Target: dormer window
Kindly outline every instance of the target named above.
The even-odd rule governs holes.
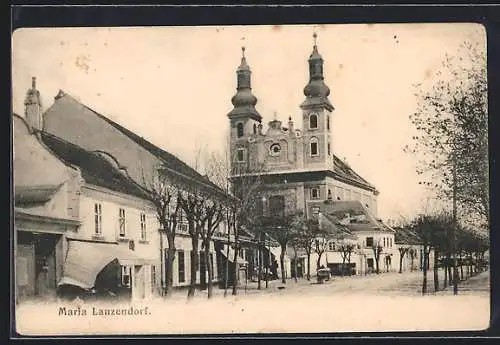
[[[243,137],[244,133],[244,128],[243,123],[238,123],[237,126],[237,136],[238,138]]]
[[[318,115],[315,113],[314,113],[309,116],[309,128],[312,129],[317,129],[318,127]]]

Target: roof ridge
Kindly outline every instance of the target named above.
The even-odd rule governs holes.
[[[162,148],[143,137],[132,131],[120,124],[97,111],[80,101],[70,94],[69,94],[61,90],[65,94],[61,97],[68,97],[77,103],[90,111],[105,121],[128,137],[142,147],[156,156],[164,162],[168,164],[165,158],[151,152],[151,149],[158,150],[160,154],[171,157],[176,160],[176,163],[180,163],[183,167],[188,169],[190,173],[194,175],[192,178],[197,178],[201,182],[206,184],[208,182],[211,187],[216,187],[220,189],[220,187],[216,186],[213,182],[204,178],[202,174],[174,154]],[[145,145],[151,147],[144,147]]]

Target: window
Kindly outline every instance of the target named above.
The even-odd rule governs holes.
[[[319,199],[320,195],[319,189],[317,188],[312,188],[311,191],[311,198],[314,199]]]
[[[311,114],[309,118],[309,128],[312,129],[316,129],[318,126],[318,115],[316,114]]]
[[[239,138],[243,136],[244,134],[244,130],[243,123],[238,123],[237,126],[237,137]]]
[[[121,237],[125,237],[126,233],[126,225],[125,210],[122,208],[120,208],[119,211],[119,236]]]
[[[102,235],[102,206],[100,203],[96,203],[95,206],[95,234],[98,235]]]
[[[271,196],[269,199],[269,211],[271,216],[284,216],[285,206],[284,196]]]
[[[240,162],[244,162],[245,160],[245,150],[243,149],[237,149],[237,161]]]
[[[327,116],[327,130],[330,130],[330,116]]]
[[[373,237],[367,237],[366,240],[366,246],[369,247],[373,247]]]
[[[152,292],[154,292],[156,287],[156,267],[155,265],[151,265],[151,286]]]
[[[391,249],[393,245],[393,241],[391,237],[390,239],[390,245]]]
[[[383,246],[386,247],[386,238],[383,238]]]
[[[332,193],[330,189],[328,189],[328,197],[327,197],[330,201],[332,198]]]
[[[318,139],[316,138],[311,138],[310,145],[310,152],[311,156],[315,156],[319,155],[318,144]]]
[[[257,132],[257,125],[255,124],[253,124],[253,134],[256,134]]]
[[[185,282],[185,262],[184,251],[178,251],[178,275],[179,283],[181,283]]]
[[[328,153],[329,157],[331,154],[331,146],[329,142],[328,144]]]
[[[141,213],[140,215],[141,233],[141,240],[145,240],[147,239],[146,222],[146,217],[145,213]]]
[[[240,258],[244,258],[244,252],[242,248],[240,248],[239,251],[239,256]]]
[[[374,262],[373,258],[368,258],[367,261],[367,265],[369,269],[373,269],[374,267]]]
[[[131,267],[127,266],[121,266],[122,270],[121,273],[121,285],[125,287],[130,287],[131,281]]]
[[[331,251],[335,251],[335,242],[329,242],[328,247],[329,245],[329,250]]]

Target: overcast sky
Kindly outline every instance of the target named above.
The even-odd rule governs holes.
[[[431,79],[446,54],[455,54],[463,40],[477,41],[485,47],[485,32],[482,26],[474,24],[360,24],[356,25],[289,26],[117,28],[20,29],[13,34],[13,111],[22,116],[25,92],[31,86],[31,76],[37,76],[37,87],[41,93],[44,110],[50,106],[60,88],[89,106],[191,164],[197,147],[207,145],[212,150],[221,150],[226,142],[228,126],[227,113],[232,109],[231,98],[235,93],[236,69],[240,62],[242,45],[246,46],[246,58],[252,70],[253,93],[258,97],[257,109],[268,123],[276,112],[278,118],[284,121],[290,116],[296,121],[296,129],[301,127],[300,104],[304,100],[303,89],[308,80],[307,60],[312,50],[314,29],[318,34],[318,49],[324,60],[325,83],[331,88],[330,100],[336,108],[334,112],[332,149],[335,154],[349,163],[357,172],[379,189],[379,216],[384,219],[415,215],[422,209],[426,194],[418,185],[414,158],[404,153],[402,148],[410,142],[413,131],[408,117],[415,109],[416,101],[412,84]]]

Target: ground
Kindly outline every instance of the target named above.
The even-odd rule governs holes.
[[[292,280],[287,281],[286,288],[280,289],[283,285],[278,281],[270,282],[269,288],[258,291],[255,283],[240,289],[238,296],[223,296],[224,291],[216,288],[214,298],[208,301],[205,291],[197,291],[194,300],[186,301],[186,291],[176,293],[170,301],[162,299],[133,303],[134,308],[148,307],[148,313],[141,316],[92,316],[92,308],[96,306],[90,303],[78,305],[87,311],[87,316],[58,316],[59,305],[26,305],[18,307],[16,315],[18,328],[23,334],[34,335],[108,334],[112,333],[129,334],[194,334],[223,333],[279,333],[314,333],[404,331],[433,331],[480,330],[488,328],[490,315],[489,282],[489,273],[485,272],[459,284],[459,296],[454,296],[451,289],[433,294],[432,273],[429,278],[429,295],[421,296],[422,272],[408,272],[402,274],[394,273],[349,277],[335,277],[324,285],[302,279],[297,284]],[[98,307],[116,308],[116,305],[99,305]],[[76,308],[75,303],[68,303],[66,307]]]

